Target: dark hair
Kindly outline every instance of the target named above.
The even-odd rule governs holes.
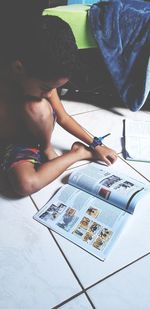
[[[54,16],[42,16],[39,21],[37,26],[33,32],[30,36],[30,42],[27,37],[26,47],[23,43],[23,48],[20,52],[20,57],[26,68],[29,73],[30,74],[43,79],[46,80],[56,79],[62,77],[69,77],[73,69],[76,60],[77,48],[74,36],[70,27],[67,23],[58,17]]]
[[[55,16],[42,16],[42,12],[43,8],[35,5],[35,0],[23,0],[27,3],[22,11],[20,5],[17,8],[17,13],[10,17],[9,24],[10,22],[9,31],[5,37],[3,46],[8,51],[4,50],[4,57],[9,63],[18,59],[21,60],[30,76],[44,80],[54,80],[65,77],[69,79],[75,63],[77,52],[77,47],[73,33],[69,25],[59,17]],[[15,0],[16,3],[21,2],[23,3],[22,0]],[[30,7],[29,11],[26,9]]]

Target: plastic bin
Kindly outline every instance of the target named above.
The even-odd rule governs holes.
[[[98,45],[97,44],[94,38],[91,33],[90,27],[88,21],[88,16],[87,16],[90,6],[81,4],[74,4],[72,5],[60,6],[52,8],[48,8],[44,10],[43,15],[54,15],[59,17],[66,21],[70,26],[71,27],[75,37],[77,45],[79,49],[90,48],[96,47]]]

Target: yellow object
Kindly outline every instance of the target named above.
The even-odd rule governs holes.
[[[43,15],[52,15],[57,16],[61,18],[69,24],[74,34],[78,48],[80,49],[96,47],[97,46],[96,42],[91,33],[91,31],[88,22],[88,11],[90,7],[89,5],[75,4],[71,4],[73,5],[60,6],[52,8],[48,8],[43,11]]]

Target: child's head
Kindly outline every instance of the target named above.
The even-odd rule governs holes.
[[[37,78],[44,81],[55,80],[62,78],[70,78],[75,63],[77,52],[77,48],[74,36],[70,27],[67,23],[58,17],[54,16],[42,16],[39,19],[37,24],[32,27],[29,34],[21,40],[21,44],[16,45],[16,60],[20,60],[25,68],[26,72],[32,77]]]
[[[58,17],[54,16],[42,16],[42,12],[44,8],[43,1],[37,0],[14,0],[7,4],[5,0],[2,0],[0,6],[2,10],[0,15],[1,19],[0,21],[1,31],[2,45],[0,61],[3,63],[11,64],[18,60],[21,62],[27,74],[30,77],[45,81],[52,81],[64,78],[69,79],[74,66],[77,52],[77,48],[74,36],[70,27],[67,23]],[[3,34],[3,29],[5,30]]]

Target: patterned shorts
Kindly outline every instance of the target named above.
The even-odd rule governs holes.
[[[35,165],[39,165],[43,163],[41,162],[44,162],[44,156],[41,151],[39,147],[39,145],[35,145],[9,144],[1,144],[0,142],[0,166],[1,170],[6,172],[10,169],[14,167],[19,164],[23,164],[27,162],[30,162]]]

